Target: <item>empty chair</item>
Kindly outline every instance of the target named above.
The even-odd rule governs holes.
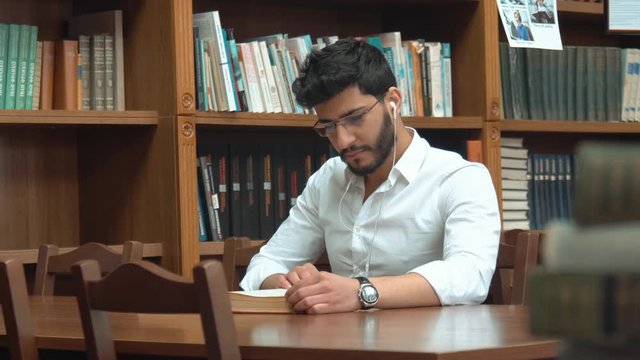
[[[86,260],[72,265],[73,284],[76,290],[88,357],[94,360],[112,360],[117,359],[107,312],[159,313],[200,313],[206,345],[208,359],[236,360],[240,358],[228,294],[221,262],[213,260],[202,262],[193,269],[193,281],[188,280],[147,261],[140,261],[124,264],[102,278],[99,264],[93,260]]]
[[[223,263],[227,284],[230,291],[240,290],[239,283],[244,275],[251,259],[254,255],[258,253],[260,249],[266,242],[262,240],[251,240],[246,237],[231,237],[226,239],[224,244]],[[314,263],[319,270],[324,271],[331,271],[327,254],[325,251]]]
[[[538,250],[541,233],[538,231],[526,230],[513,230],[505,232],[504,237],[499,246],[496,268],[491,284],[490,295],[493,303],[519,305],[527,303],[526,282],[527,276],[533,268],[537,265],[538,259]]]
[[[14,259],[0,261],[0,302],[4,319],[5,329],[7,334],[10,356],[12,360],[33,360],[38,359],[38,355],[32,321],[23,265],[21,261]]]
[[[59,254],[59,250],[57,246],[48,244],[41,245],[39,249],[33,295],[53,295],[54,291],[56,275],[71,275],[70,271],[71,265],[80,260],[91,259],[98,261],[104,274],[111,272],[118,266],[124,263],[142,259],[143,248],[142,243],[135,241],[126,241],[122,247],[122,252],[118,252],[106,245],[99,243],[92,242],[84,244],[64,254]]]

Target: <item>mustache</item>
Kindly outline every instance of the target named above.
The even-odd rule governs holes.
[[[357,146],[353,145],[355,146],[351,146],[340,151],[340,155],[343,159],[345,157],[348,152],[364,150],[373,150],[370,146],[366,145]]]

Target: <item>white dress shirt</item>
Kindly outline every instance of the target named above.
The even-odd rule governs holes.
[[[455,153],[431,147],[414,129],[412,142],[390,173],[389,178],[364,201],[364,178],[351,173],[339,157],[331,158],[311,177],[288,217],[268,242],[252,260],[240,285],[245,290],[257,289],[268,276],[277,273],[288,273],[294,266],[316,260],[326,248],[332,272],[347,277],[361,275],[374,277],[418,273],[430,283],[443,305],[480,303],[485,299],[495,267],[500,233],[500,219],[495,191],[488,171],[482,164],[468,162]]]

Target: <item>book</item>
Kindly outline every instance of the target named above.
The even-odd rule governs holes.
[[[0,23],[0,109],[4,109],[5,105],[4,103],[5,91],[5,84],[7,56],[9,33],[9,28],[8,24]]]
[[[640,335],[640,319],[637,315],[640,309],[640,293],[637,289],[640,285],[640,273],[630,274],[552,272],[533,272],[528,279],[528,291],[530,295],[530,327],[533,334],[548,336],[561,336],[566,338],[590,340],[600,342],[612,341],[617,342],[627,339],[637,339]]]
[[[124,61],[123,16],[121,10],[110,10],[101,12],[85,14],[74,17],[69,20],[69,36],[73,39],[78,39],[80,35],[108,34],[113,36],[113,69],[114,75],[113,79],[114,99],[114,107],[116,111],[125,111],[125,82]]]
[[[14,24],[9,24],[6,63],[4,90],[5,95],[4,100],[4,109],[16,109],[16,100],[18,76],[18,57],[20,33],[20,25]]]
[[[576,222],[583,225],[599,224],[632,221],[640,221],[640,145],[628,143],[609,143],[585,142],[579,146],[576,152],[574,209]]]
[[[42,65],[40,89],[40,109],[45,110],[51,110],[53,107],[54,75],[55,55],[55,41],[42,41]]]
[[[78,110],[77,102],[78,98],[78,64],[78,40],[60,40],[56,42],[55,49],[54,72],[53,109],[74,110]]]
[[[38,110],[40,107],[40,96],[41,84],[42,68],[43,46],[43,42],[38,40],[36,47],[36,52],[35,67],[33,87],[32,101],[32,105],[31,110]]]
[[[546,233],[543,255],[545,268],[550,271],[595,272],[640,272],[640,263],[637,258],[638,250],[638,234],[640,234],[640,223],[636,222],[617,224],[596,225],[587,227],[578,227],[575,223],[565,222],[556,222],[549,226]]]
[[[246,291],[235,291],[229,292],[229,296],[233,313],[262,313],[285,314],[292,313],[293,310],[286,301],[284,295],[287,289],[270,289],[268,290]]]

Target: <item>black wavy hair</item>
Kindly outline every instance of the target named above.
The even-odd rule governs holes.
[[[379,99],[392,86],[396,86],[396,80],[384,55],[380,50],[364,41],[357,40],[353,38],[344,38],[318,51],[313,51],[309,54],[300,70],[300,76],[292,83],[292,89],[297,102],[303,107],[312,108],[317,104],[327,101],[348,87],[355,84],[363,94],[372,95]]]

